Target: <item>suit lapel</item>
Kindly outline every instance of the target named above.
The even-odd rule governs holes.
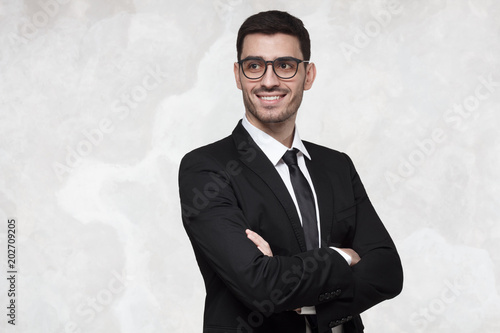
[[[281,204],[287,215],[299,245],[302,251],[306,251],[305,236],[300,221],[297,210],[289,193],[280,176],[273,165],[244,128],[240,121],[232,134],[236,146],[242,163],[244,164],[263,180],[275,195]]]
[[[306,147],[311,155],[311,160],[306,158],[306,164],[313,183],[317,198],[320,215],[321,241],[321,247],[328,247],[331,232],[333,217],[333,190],[331,184],[331,180],[329,179],[323,166],[320,162],[320,156],[312,156],[312,150],[307,145]]]

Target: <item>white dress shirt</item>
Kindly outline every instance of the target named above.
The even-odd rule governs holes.
[[[302,219],[291,181],[288,167],[281,158],[287,151],[294,148],[298,149],[297,158],[298,166],[308,182],[312,190],[314,197],[317,218],[318,228],[319,244],[321,244],[321,237],[320,218],[317,197],[312,181],[305,162],[305,158],[312,160],[299,136],[297,125],[295,128],[293,141],[291,149],[287,147],[266,133],[257,128],[250,123],[245,115],[242,120],[242,124],[249,134],[275,167],[282,179],[291,196],[296,208],[299,213],[300,222],[302,223]],[[301,308],[301,314],[315,314],[315,306],[308,306]],[[334,247],[331,247],[344,257],[349,265],[351,262],[351,257],[344,252]],[[343,333],[342,325],[332,328],[332,333]],[[306,324],[306,333],[311,333],[310,328]]]

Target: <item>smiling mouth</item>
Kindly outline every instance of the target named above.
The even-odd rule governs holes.
[[[257,95],[258,98],[265,101],[275,101],[283,98],[286,95],[279,95],[267,96]]]

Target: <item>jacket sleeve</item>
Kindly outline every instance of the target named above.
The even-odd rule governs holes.
[[[208,269],[224,282],[231,292],[249,308],[260,311],[264,308],[269,312],[278,312],[331,301],[331,297],[325,298],[327,294],[350,305],[354,294],[353,272],[342,257],[334,250],[327,248],[316,249],[293,256],[282,256],[266,257],[246,236],[245,229],[250,228],[236,198],[234,189],[236,177],[244,177],[244,173],[230,172],[236,169],[233,161],[231,170],[206,152],[195,150],[184,157],[181,163],[179,175],[179,186],[183,223],[197,256],[201,256],[208,264]]]
[[[352,271],[351,280],[354,293],[351,299],[340,299],[327,303],[321,304],[316,307],[320,332],[329,331],[326,329],[345,323],[367,309],[387,299],[393,298],[401,292],[403,283],[403,274],[401,262],[395,246],[389,234],[374,209],[368,197],[358,174],[350,158],[344,154],[350,170],[352,189],[355,205],[349,210],[355,219],[355,230],[350,247],[358,253],[361,259],[357,264],[351,267]]]

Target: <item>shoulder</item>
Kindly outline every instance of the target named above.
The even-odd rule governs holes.
[[[307,141],[303,141],[306,148],[313,159],[316,158],[323,160],[331,161],[335,161],[340,163],[344,163],[350,159],[346,153],[336,150],[323,146],[313,143]]]
[[[187,160],[195,158],[200,158],[211,157],[217,159],[229,154],[234,150],[234,143],[230,135],[226,137],[217,141],[197,148],[185,154],[182,160]]]
[[[341,171],[347,171],[352,174],[354,170],[354,166],[352,160],[346,153],[333,149],[313,143],[307,141],[303,141],[303,142],[311,157],[312,161],[316,162],[317,161],[326,167],[326,168]]]
[[[217,141],[195,149],[185,154],[181,161],[179,170],[180,174],[188,174],[207,171],[220,173],[220,172],[225,170],[232,165],[231,161],[237,160],[239,156],[232,136],[229,136]]]

